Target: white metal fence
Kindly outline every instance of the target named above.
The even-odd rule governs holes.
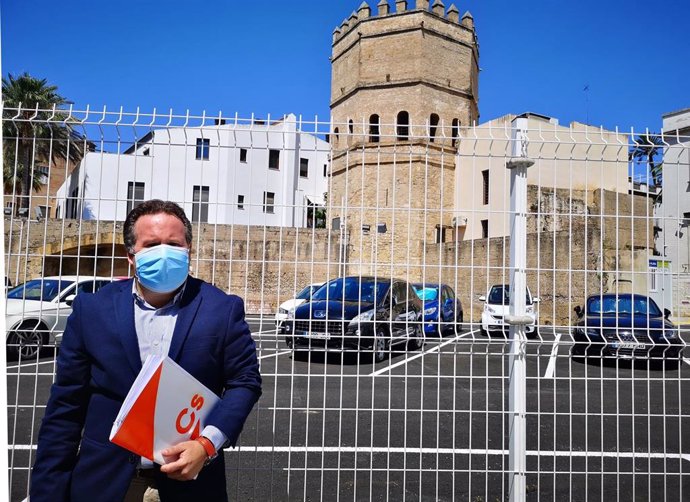
[[[292,116],[248,119],[118,111],[5,109],[3,117],[5,276],[13,286],[42,278],[43,302],[15,289],[6,303],[10,499],[26,497],[38,430],[54,373],[59,341],[72,294],[96,290],[105,282],[131,275],[122,241],[122,222],[133,205],[150,198],[175,200],[194,223],[192,274],[244,298],[261,365],[265,393],[246,425],[238,449],[226,451],[228,491],[235,500],[685,500],[690,495],[690,446],[683,430],[690,425],[690,366],[682,351],[690,337],[688,149],[690,138],[667,134],[609,131],[577,124],[565,127],[537,116],[510,117],[459,131],[448,125],[334,124]],[[334,281],[303,306],[284,304],[306,286]],[[346,277],[344,292],[336,279]]]

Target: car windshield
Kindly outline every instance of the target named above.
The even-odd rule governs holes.
[[[299,300],[307,300],[311,297],[312,293],[321,287],[322,286],[308,286],[294,296]]]
[[[662,317],[662,313],[654,301],[644,296],[618,296],[613,295],[609,296],[591,297],[588,302],[587,309],[589,315],[630,315],[634,313],[636,315],[643,315],[651,317]]]
[[[53,279],[35,279],[20,285],[8,292],[7,298],[32,300],[39,301],[51,301],[67,288],[73,284],[73,281]]]
[[[425,286],[420,284],[416,284],[413,286],[415,291],[420,300],[425,301],[433,301],[437,299],[439,295],[439,290],[438,286]]]
[[[326,284],[313,294],[312,300],[320,300],[343,301],[376,303],[380,303],[383,299],[390,286],[390,282],[376,282],[370,279],[362,279],[358,277],[349,277],[336,279]]]
[[[493,286],[490,291],[487,302],[493,305],[510,305],[510,285],[499,285],[497,286]],[[532,301],[531,296],[528,289],[526,293],[526,305],[532,305]]]

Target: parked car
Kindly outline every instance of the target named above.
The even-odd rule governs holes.
[[[279,307],[275,317],[276,326],[279,328],[283,321],[284,321],[288,318],[288,314],[293,311],[299,306],[309,301],[313,293],[321,287],[325,283],[321,282],[311,284],[302,289],[295,297],[282,303]]]
[[[445,284],[413,284],[415,291],[423,304],[423,328],[426,334],[437,334],[442,335],[443,331],[448,328],[458,328],[463,321],[464,314],[461,302],[455,295],[454,290],[449,286]]]
[[[312,295],[311,301],[298,307],[281,326],[287,345],[294,349],[321,349],[343,351],[372,351],[374,361],[379,362],[385,360],[391,346],[402,345],[412,350],[419,349],[423,344],[423,334],[421,326],[422,303],[410,284],[402,280],[352,276],[335,279],[327,283]]]
[[[60,343],[67,319],[72,311],[71,304],[78,293],[93,293],[113,280],[107,277],[65,276],[52,276],[30,280],[12,289],[7,293],[6,306],[6,332],[7,352],[9,357],[28,359],[35,357],[44,345]]]
[[[613,356],[621,358],[653,358],[679,360],[682,356],[684,343],[680,337],[678,328],[668,319],[671,313],[668,309],[661,310],[653,299],[643,295],[633,294],[596,294],[588,297],[584,309],[578,305],[575,309],[578,319],[572,331],[574,343],[573,355],[596,355]]]
[[[510,286],[506,284],[500,285],[493,285],[486,296],[480,296],[479,301],[485,302],[484,308],[481,317],[480,333],[485,336],[495,333],[507,335],[509,330],[509,326],[505,321],[505,317],[509,314],[510,300]],[[538,336],[537,321],[538,314],[536,310],[536,307],[540,300],[538,297],[533,297],[528,287],[526,289],[526,315],[531,318],[531,322],[525,326],[526,333],[527,337],[532,338]]]

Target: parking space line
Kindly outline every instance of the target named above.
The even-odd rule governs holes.
[[[51,360],[42,361],[38,362],[33,361],[29,362],[25,362],[21,364],[6,367],[7,370],[11,369],[15,369],[25,367],[29,365],[51,364],[53,364],[55,361],[51,359]]]
[[[224,449],[224,453],[338,453],[360,453],[364,454],[377,453],[410,454],[472,455],[501,456],[509,454],[509,450],[498,449],[466,448],[438,448],[428,447],[424,448],[404,447],[370,447],[348,446],[251,446],[240,445],[235,448],[229,447]],[[661,452],[637,452],[596,451],[552,450],[526,450],[527,456],[598,458],[613,458],[683,460],[690,463],[690,454]],[[26,451],[36,449],[36,445],[8,445],[8,450]]]
[[[561,336],[561,334],[557,334],[554,341],[550,356],[549,362],[545,371],[544,378],[550,379],[554,377],[555,371],[555,366],[556,360],[558,353],[558,347]]]
[[[289,350],[285,350],[287,351],[277,352],[272,354],[259,356],[258,358],[259,360],[271,357],[276,357],[282,355],[289,354],[293,351]]]
[[[403,359],[403,360],[376,371],[370,374],[369,376],[377,376],[382,374],[397,367],[424,356],[433,352],[440,351],[441,348],[454,342],[463,337],[473,334],[477,332],[477,330],[473,331],[470,331],[461,335],[458,335],[444,342],[439,344],[428,350],[407,358]]]
[[[690,358],[683,358],[683,360],[686,364],[690,365]]]

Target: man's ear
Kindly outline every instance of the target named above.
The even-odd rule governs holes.
[[[135,262],[134,255],[128,252],[127,253],[127,257],[128,261],[132,268],[135,268]]]

